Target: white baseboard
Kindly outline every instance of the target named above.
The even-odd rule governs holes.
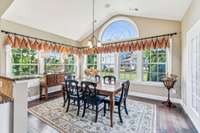
[[[134,92],[130,92],[129,95],[132,96],[140,97],[149,99],[162,101],[166,101],[167,97],[160,96],[149,94],[137,92],[132,91]],[[174,104],[175,103],[181,104],[182,102],[182,100],[177,98],[171,98],[171,100]]]
[[[39,99],[41,97],[39,95],[35,95],[35,96],[28,97],[28,102]]]
[[[61,85],[59,85],[57,86],[49,87],[48,89],[48,93],[56,92],[61,90],[61,88],[62,90]],[[28,97],[28,102],[31,101],[39,99],[41,97],[39,95],[35,95],[35,96]]]
[[[182,107],[183,109],[190,119],[198,132],[200,133],[200,120],[197,119],[199,118],[196,118],[191,110],[192,109],[190,109],[183,103],[182,102]]]

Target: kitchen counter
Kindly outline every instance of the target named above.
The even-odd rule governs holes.
[[[13,81],[26,80],[32,79],[41,78],[44,76],[42,75],[37,75],[31,76],[33,75],[27,76],[20,76],[8,77],[0,75],[0,78],[2,78]]]
[[[5,95],[0,92],[0,104],[1,104],[9,102],[13,102],[13,99]]]

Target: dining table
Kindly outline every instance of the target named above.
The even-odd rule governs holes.
[[[121,81],[117,80],[115,80],[117,81],[112,83],[105,82],[102,80],[101,80],[98,82],[95,81],[90,79],[77,79],[75,80],[79,81],[79,85],[80,85],[81,81],[89,81],[97,83],[96,91],[97,89],[98,93],[98,94],[105,96],[108,96],[110,100],[110,104],[109,108],[110,106],[109,112],[110,110],[110,126],[113,127],[113,117],[115,102],[115,97],[122,89],[121,83],[122,83]],[[63,91],[64,101],[65,99],[65,93],[64,88],[65,86],[63,81]]]

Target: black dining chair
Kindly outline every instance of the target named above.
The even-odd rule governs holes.
[[[67,107],[66,112],[68,112],[71,100],[73,100],[74,106],[77,101],[78,110],[77,111],[77,116],[79,115],[80,107],[81,107],[81,103],[83,99],[82,91],[83,90],[79,89],[78,85],[78,81],[74,80],[65,80],[66,91],[67,97],[64,104],[67,102]]]
[[[87,109],[88,109],[87,105],[95,106],[96,107],[95,110],[96,114],[95,121],[96,123],[98,118],[98,114],[102,109],[103,111],[103,108],[99,108],[99,105],[103,104],[104,102],[105,97],[103,96],[98,95],[98,93],[96,89],[97,85],[96,83],[86,81],[82,81],[81,83],[81,87],[83,91],[83,95],[84,107],[82,117],[86,116],[85,115],[86,108]]]
[[[103,78],[103,82],[106,84],[115,84],[116,82],[116,77],[114,76],[104,76]]]
[[[71,80],[75,80],[75,75],[70,74],[66,74],[65,77],[65,79]]]
[[[122,102],[124,104],[124,108],[127,115],[128,115],[128,112],[126,102],[128,95],[130,83],[130,81],[126,81],[122,83],[122,88],[120,96],[115,96],[115,106],[119,107],[118,108],[118,112],[121,124],[123,121],[121,115],[121,106]],[[107,98],[105,98],[104,101],[104,117],[106,113],[106,104],[110,104],[110,100]]]
[[[95,80],[96,82],[100,82],[101,80],[101,76],[99,75],[95,75]]]

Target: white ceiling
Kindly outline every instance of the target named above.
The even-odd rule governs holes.
[[[77,41],[83,38],[87,34],[91,31],[92,25],[91,27],[92,21],[92,0],[15,0],[12,4],[8,9],[3,15],[2,18],[8,20],[16,22],[22,24],[45,31],[66,37]],[[95,0],[95,19],[97,20],[96,27],[104,22],[109,18],[114,15],[120,14],[131,15],[164,19],[175,20],[181,20],[185,12],[189,5],[192,0]],[[138,12],[130,11],[130,8],[135,9],[133,8],[138,8],[139,10]],[[105,8],[105,4],[110,4],[110,8]]]

